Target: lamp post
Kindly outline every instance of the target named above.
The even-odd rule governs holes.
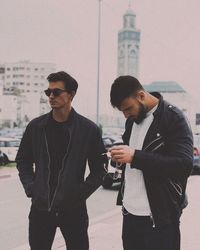
[[[96,122],[99,127],[99,97],[100,85],[99,87],[100,83],[100,50],[101,34],[101,4],[102,0],[98,0],[99,3],[98,8],[98,36],[97,53],[97,96],[96,113]]]

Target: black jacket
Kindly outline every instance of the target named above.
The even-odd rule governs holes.
[[[100,156],[105,150],[102,140],[99,128],[91,121],[72,110],[69,117],[68,128],[70,137],[68,149],[63,161],[62,168],[59,174],[58,183],[52,202],[50,204],[49,195],[49,180],[50,174],[48,145],[46,137],[45,129],[48,123],[50,116],[50,112],[31,121],[28,125],[23,136],[16,158],[17,166],[19,172],[19,176],[28,197],[32,197],[32,202],[35,207],[40,210],[61,210],[72,209],[85,201],[101,184],[104,173],[104,167]],[[84,178],[87,160],[89,165],[90,173],[85,181]]]
[[[143,172],[144,180],[152,214],[152,219],[156,226],[159,226],[171,223],[178,220],[187,202],[185,192],[187,180],[191,172],[193,165],[193,139],[190,127],[182,112],[177,108],[164,101],[162,97],[158,92],[150,93],[159,99],[159,104],[157,109],[154,113],[154,119],[145,137],[142,150],[136,150],[131,165],[132,168],[137,168]],[[124,143],[128,145],[133,124],[133,120],[129,117],[126,122],[126,129],[123,137]],[[118,195],[117,204],[122,205],[124,182],[124,171],[123,171],[121,188]]]

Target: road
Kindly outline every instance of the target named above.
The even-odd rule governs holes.
[[[11,169],[11,177],[8,177],[9,173],[1,174],[2,170],[0,170],[0,175],[6,176],[4,178],[0,178],[0,193],[1,191],[0,200],[0,250],[10,250],[16,247],[27,243],[28,221],[27,217],[29,212],[30,205],[30,201],[25,195],[22,187],[17,175],[17,172],[13,169]],[[111,211],[116,208],[115,204],[117,195],[116,188],[113,188],[113,190],[104,190],[103,188],[99,188],[88,200],[88,212],[91,220],[92,220]]]
[[[1,192],[0,201],[0,249],[4,250],[23,249],[19,246],[27,245],[28,219],[27,220],[30,204],[30,200],[26,198],[17,176],[16,171],[12,171],[11,177],[3,178],[0,178],[0,187]],[[122,250],[120,237],[121,231],[121,217],[120,213],[116,214],[116,208],[115,204],[117,193],[115,188],[112,190],[104,190],[103,188],[99,188],[95,194],[88,199],[88,210],[90,218],[90,221],[101,220],[100,223],[94,224],[90,237],[92,242],[93,250],[102,249],[102,243],[106,246],[103,249],[108,250],[113,249],[118,250]],[[200,201],[199,197],[200,187],[200,176],[193,176],[189,178],[187,191],[189,200],[189,205],[184,211],[181,221],[181,250],[200,250],[200,245],[199,229],[200,227]],[[110,219],[105,219],[104,215],[109,216],[110,212]],[[100,241],[100,247],[95,247]],[[1,177],[1,169],[0,171],[0,177]],[[105,228],[105,230],[101,230]]]

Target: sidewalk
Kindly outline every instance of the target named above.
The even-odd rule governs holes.
[[[121,214],[121,210],[122,209],[118,208],[90,222],[89,233],[90,249],[93,250],[122,250],[121,233],[122,218]],[[63,240],[61,238],[57,238],[57,240],[54,248],[52,249],[66,250]]]
[[[13,177],[15,177],[19,174],[18,173],[16,169],[16,167],[0,167],[0,179],[5,179]]]
[[[121,239],[122,223],[121,207],[116,207],[116,208],[92,219],[90,219],[89,234],[90,250],[122,250],[122,243]],[[199,183],[200,176],[194,176],[189,178],[187,192],[189,200],[189,206],[185,209],[181,218],[181,250],[200,250],[200,239],[199,235],[200,221],[200,215],[199,211],[200,205],[199,193],[200,185],[200,181]],[[65,244],[62,236],[59,230],[57,231],[52,250],[65,250]],[[6,168],[0,170],[0,178],[17,178],[17,172],[15,168]],[[28,242],[24,245],[22,245],[10,250],[30,250]]]
[[[119,207],[107,213],[92,220],[91,220],[89,229],[89,233],[90,249],[93,250],[122,250],[121,235],[121,227],[122,221],[121,210]],[[52,249],[53,250],[66,250],[65,244],[62,236],[59,230],[56,235]],[[28,244],[21,246],[11,249],[13,250],[26,250],[30,249]]]

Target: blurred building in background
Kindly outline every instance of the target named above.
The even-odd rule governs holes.
[[[162,94],[165,100],[169,102],[173,105],[174,105],[183,111],[185,115],[188,119],[189,120],[192,127],[193,132],[197,132],[199,131],[199,127],[196,123],[196,113],[197,115],[199,109],[198,105],[195,105],[195,100],[194,102],[193,97],[182,88],[181,85],[176,82],[172,81],[157,81],[156,82],[152,82],[152,83],[147,85],[143,85],[145,89],[149,92],[158,92]]]
[[[135,77],[138,78],[139,70],[139,63],[140,41],[140,32],[136,27],[136,15],[130,7],[129,8],[123,17],[123,27],[118,33],[118,76],[123,75],[130,75]]]
[[[3,66],[4,65],[0,65],[0,96],[3,95],[3,87],[4,79],[5,73],[4,75],[5,70]]]
[[[11,95],[0,95],[0,128],[5,126],[6,127],[10,127],[12,128],[17,125],[17,96]]]
[[[5,63],[0,65],[0,126],[17,126],[24,127],[32,119],[40,115],[45,113],[49,110],[48,101],[44,94],[44,90],[48,86],[46,78],[50,73],[55,72],[55,64],[51,63],[35,63],[28,61],[21,61],[14,63]]]
[[[55,65],[51,63],[35,63],[28,61],[19,61],[21,62],[11,63],[6,63],[3,65],[4,69],[4,73],[3,92],[5,94],[21,94],[32,93],[43,94],[44,87],[45,89],[46,87],[46,77],[51,73],[55,71]]]

